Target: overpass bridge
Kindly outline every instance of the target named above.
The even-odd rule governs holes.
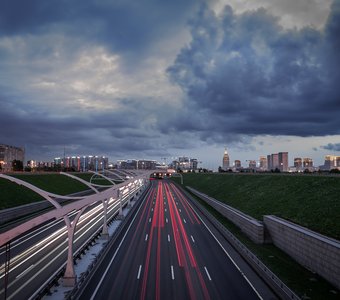
[[[114,214],[118,214],[118,218],[122,218],[122,209],[123,205],[129,205],[131,200],[147,186],[152,171],[147,171],[105,170],[102,172],[93,172],[93,176],[89,182],[71,174],[61,172],[60,174],[70,177],[85,184],[94,193],[86,196],[65,196],[52,193],[43,190],[25,181],[4,174],[0,174],[0,178],[6,179],[23,186],[37,193],[53,205],[53,209],[29,220],[7,231],[0,234],[0,247],[5,250],[1,251],[0,270],[0,298],[11,299],[10,287],[12,283],[12,278],[11,276],[13,260],[13,252],[11,246],[25,234],[44,226],[48,222],[63,220],[67,238],[67,253],[66,268],[63,277],[63,284],[66,286],[74,286],[76,279],[73,256],[75,251],[74,246],[75,232],[81,218],[85,212],[93,210],[93,207],[102,206],[101,210],[95,212],[101,214],[101,226],[97,221],[96,226],[101,228],[101,234],[104,239],[108,237],[107,227],[108,219],[108,208],[116,207]],[[103,178],[112,184],[109,186],[91,182],[95,178]],[[72,202],[63,206],[59,204],[58,199],[72,200]],[[51,239],[55,233],[52,231],[46,235],[45,239]]]

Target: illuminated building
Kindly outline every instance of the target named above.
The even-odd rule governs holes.
[[[259,161],[259,166],[260,170],[264,171],[267,170],[267,158],[264,156],[260,156]]]
[[[108,157],[102,156],[94,156],[90,155],[88,156],[78,156],[66,157],[62,158],[58,157],[54,159],[54,163],[56,166],[60,166],[62,168],[71,169],[74,171],[82,171],[84,172],[90,170],[95,171],[99,171],[103,169],[107,169],[108,167]]]
[[[300,158],[294,158],[294,166],[296,169],[296,171],[301,171],[302,169],[302,159]]]
[[[256,169],[256,161],[254,160],[249,160],[249,169]]]
[[[8,145],[0,144],[0,171],[6,172],[8,171],[12,171],[12,162],[15,160],[21,161],[23,164],[25,155],[25,149],[23,148]]]
[[[309,158],[303,158],[303,168],[305,169],[312,168],[313,166],[313,159]]]
[[[227,151],[226,147],[225,149],[222,162],[222,169],[226,171],[227,170],[229,169],[230,164],[229,160],[229,156],[227,152]]]
[[[241,168],[241,161],[239,160],[235,160],[234,163],[234,167],[237,169]]]
[[[279,153],[268,155],[267,154],[268,169],[273,171],[277,169],[281,171],[282,172],[287,172],[288,170],[288,152],[279,152]]]
[[[333,169],[340,168],[340,156],[328,155],[325,156],[324,168],[325,170],[329,170]]]

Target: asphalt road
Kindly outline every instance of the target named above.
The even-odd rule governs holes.
[[[183,192],[172,183],[167,180],[155,180],[138,211],[122,239],[114,244],[78,298],[83,299],[246,299],[275,299],[276,297],[247,265],[242,261],[240,270],[239,263],[240,257],[235,254],[230,255],[223,243],[216,242],[216,237],[204,218],[193,209]],[[235,260],[231,257],[236,255]]]

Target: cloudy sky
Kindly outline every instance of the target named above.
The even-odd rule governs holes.
[[[224,146],[228,148],[231,160],[240,159],[245,166],[247,160],[272,153],[288,151],[291,165],[295,156],[312,157],[317,165],[322,164],[325,154],[340,154],[340,0],[213,0],[209,1],[197,0],[81,0],[77,1],[57,0],[2,0],[0,11],[0,143],[26,147],[26,159],[50,160],[66,151],[66,155],[96,154],[109,156],[112,161],[124,158],[168,159],[184,155],[198,158],[204,167],[215,168],[222,164]]]

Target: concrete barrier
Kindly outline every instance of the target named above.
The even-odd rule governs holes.
[[[265,233],[263,223],[251,217],[236,209],[202,193],[190,187],[187,187],[188,190],[213,207],[224,216],[229,220],[236,225],[254,242],[260,244],[264,243],[268,239],[265,239]]]
[[[274,244],[279,248],[285,252],[302,265],[326,279],[340,289],[340,241],[328,237],[317,233],[306,228],[272,215],[264,216],[264,223],[269,233]]]

